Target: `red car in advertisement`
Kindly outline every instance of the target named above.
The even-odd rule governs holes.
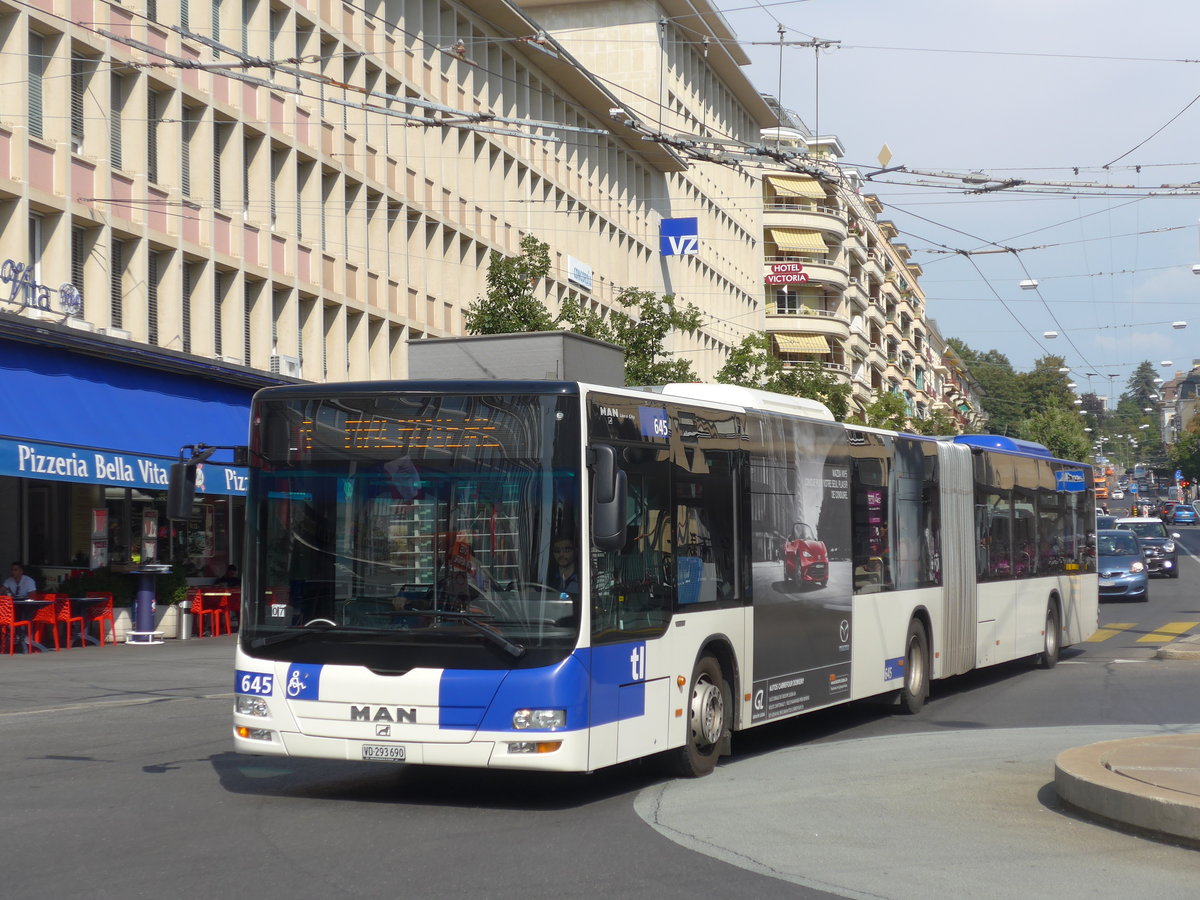
[[[801,521],[794,524],[791,538],[785,543],[784,560],[784,573],[786,581],[823,588],[827,584],[829,577],[829,560],[826,545],[819,540],[814,529]]]

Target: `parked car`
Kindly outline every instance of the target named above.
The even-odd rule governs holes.
[[[1191,505],[1183,503],[1178,503],[1173,508],[1170,521],[1174,525],[1195,525],[1197,522],[1197,515],[1195,510]]]
[[[1128,529],[1104,529],[1097,532],[1097,569],[1099,577],[1099,598],[1135,600],[1144,602],[1148,600],[1148,572],[1143,549],[1137,536]]]
[[[819,540],[814,529],[805,523],[798,522],[794,524],[791,539],[786,542],[784,550],[784,570],[785,580],[799,583],[803,586],[825,587],[829,578],[829,559],[826,545]]]
[[[1181,536],[1176,532],[1168,532],[1161,519],[1153,517],[1118,518],[1116,528],[1132,531],[1138,538],[1141,544],[1145,560],[1150,574],[1159,574],[1174,578],[1178,578],[1178,564],[1176,540]]]

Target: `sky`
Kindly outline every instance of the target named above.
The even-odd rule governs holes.
[[[1104,190],[1010,189],[969,195],[970,184],[898,173],[876,176],[863,191],[877,193],[923,271],[928,313],[945,337],[958,337],[976,350],[998,349],[1022,372],[1048,353],[1065,357],[1078,391],[1118,397],[1136,365],[1149,359],[1164,379],[1200,361],[1200,251],[1200,4],[1193,0],[906,0],[716,0],[753,63],[745,72],[760,91],[779,96],[813,131],[838,137],[847,154],[842,161],[865,173],[876,170],[885,143],[893,155],[888,165],[956,174],[979,172],[995,180],[1083,182]],[[1147,198],[1150,187],[1198,183],[1191,196]],[[838,41],[827,49],[778,46],[781,23],[785,41]],[[966,255],[948,251],[996,249],[994,244],[1020,251]],[[1037,290],[1021,289],[1020,281],[1037,280]]]

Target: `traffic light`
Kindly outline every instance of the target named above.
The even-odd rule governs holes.
[[[1192,482],[1190,480],[1185,478],[1180,481],[1180,486],[1183,488],[1188,488]]]

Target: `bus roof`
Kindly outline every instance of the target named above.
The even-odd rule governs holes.
[[[953,442],[986,449],[995,449],[1010,452],[1049,458],[1053,458],[1053,454],[1043,445],[1035,442],[998,435],[957,435]]]
[[[663,386],[660,391],[665,395],[688,399],[738,406],[751,410],[771,411],[830,421],[834,421],[834,416],[825,405],[815,400],[734,385],[703,383],[674,383]],[[656,391],[661,389],[649,388]]]

